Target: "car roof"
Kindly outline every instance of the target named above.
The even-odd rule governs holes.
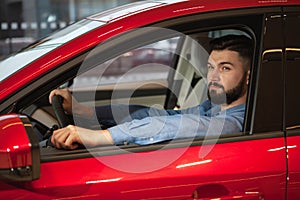
[[[158,0],[156,1],[140,1],[128,4],[121,6],[102,12],[93,15],[87,18],[93,20],[99,21],[107,23],[113,22],[120,19],[143,12],[147,12],[156,9],[163,9],[160,7],[168,7],[181,8],[179,9],[175,9],[171,12],[176,13],[181,13],[189,14],[208,11],[228,9],[232,9],[252,7],[257,7],[287,5],[299,5],[300,2],[296,0],[280,0],[276,1],[272,0],[249,0],[245,1],[235,0],[182,0]]]

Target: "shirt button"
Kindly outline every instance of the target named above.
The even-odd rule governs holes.
[[[154,138],[152,137],[148,140],[153,141],[154,141]]]

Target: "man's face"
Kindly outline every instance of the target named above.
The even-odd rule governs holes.
[[[215,104],[225,104],[229,105],[243,96],[245,96],[247,90],[248,74],[245,70],[244,65],[247,63],[239,56],[238,52],[227,50],[222,50],[218,51],[212,51],[209,57],[208,62],[208,72],[207,76],[208,86],[208,97],[211,102]]]

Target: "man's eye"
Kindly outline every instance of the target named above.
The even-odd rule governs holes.
[[[228,67],[224,66],[223,68],[222,66],[222,71],[229,71],[231,69]]]

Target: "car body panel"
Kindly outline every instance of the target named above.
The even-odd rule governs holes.
[[[300,195],[298,193],[300,185],[299,183],[300,177],[300,172],[299,174],[300,168],[299,156],[300,152],[299,147],[300,137],[298,136],[290,136],[288,137],[287,138],[287,146],[285,150],[288,152],[288,167],[289,171],[288,178],[289,176],[288,193],[288,199],[290,199],[294,200],[299,199]]]
[[[170,198],[173,199],[187,199],[193,196],[194,192],[208,186],[212,187],[209,198],[217,198],[215,189],[221,186],[228,189],[229,195],[236,196],[240,195],[245,196],[252,194],[261,194],[267,199],[283,199],[285,191],[285,157],[284,142],[283,138],[274,139],[255,140],[219,144],[215,145],[214,144],[184,148],[169,149],[136,153],[127,153],[119,155],[94,157],[90,158],[69,160],[57,162],[47,162],[41,164],[41,176],[39,180],[19,184],[19,187],[28,189],[30,191],[49,198],[75,198],[88,199],[91,197],[99,199],[149,199],[153,198],[162,199]],[[240,154],[244,155],[244,159],[241,163]],[[56,178],[58,177],[64,177],[64,182]],[[206,156],[206,150],[213,148]],[[222,168],[220,171],[220,166],[228,166],[228,168]],[[222,156],[224,151],[226,151],[226,157]],[[200,192],[199,197],[204,194]],[[119,162],[123,160],[127,162]],[[166,165],[169,161],[170,165]]]

